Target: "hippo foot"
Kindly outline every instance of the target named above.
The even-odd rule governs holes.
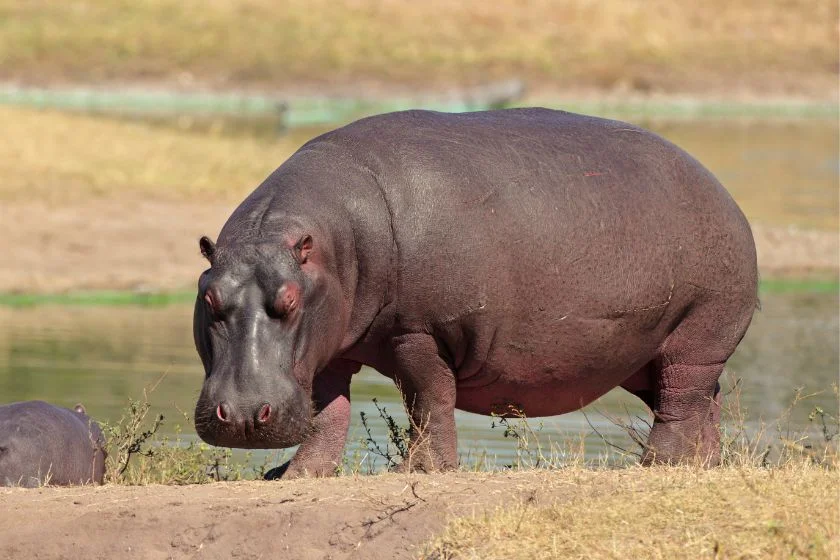
[[[708,468],[717,466],[720,462],[720,436],[716,425],[704,425],[699,428],[695,425],[687,428],[678,422],[667,424],[663,423],[655,424],[650,436],[648,444],[641,461],[642,465],[648,466],[657,464],[672,465],[695,465]]]
[[[284,464],[269,470],[265,473],[263,479],[269,481],[274,480],[278,480],[282,478],[286,478],[285,476],[290,464],[290,461]]]

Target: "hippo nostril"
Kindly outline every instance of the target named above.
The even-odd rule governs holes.
[[[267,403],[263,404],[258,413],[257,418],[258,423],[264,424],[269,420],[271,413],[271,406]]]
[[[229,422],[230,413],[228,405],[223,402],[217,406],[216,413],[218,419],[223,422]]]

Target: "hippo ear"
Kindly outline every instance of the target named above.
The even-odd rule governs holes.
[[[207,237],[203,236],[199,241],[200,250],[202,255],[212,264],[216,248],[215,244]]]
[[[84,406],[80,403],[76,404],[73,410],[78,413],[81,414],[86,414],[86,410]]]
[[[311,235],[305,235],[295,244],[294,249],[295,257],[299,264],[303,264],[307,262],[309,256],[313,249],[313,241]]]

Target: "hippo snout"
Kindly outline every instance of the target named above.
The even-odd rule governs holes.
[[[237,415],[231,410],[231,406],[226,402],[222,401],[216,408],[216,418],[222,423],[234,423],[238,422],[243,423],[243,419],[247,420],[248,414],[242,415]],[[263,403],[259,408],[254,415],[254,426],[267,424],[271,417],[273,409],[269,403]]]
[[[238,400],[233,398],[205,398],[203,394],[196,405],[195,424],[198,435],[206,442],[213,445],[227,447],[269,449],[291,447],[300,443],[308,432],[310,417],[310,411],[302,403],[292,402],[281,404],[263,399]]]

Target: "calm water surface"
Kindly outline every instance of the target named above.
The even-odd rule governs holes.
[[[203,371],[191,339],[191,306],[178,305],[161,308],[124,307],[100,308],[49,306],[22,309],[0,308],[0,402],[41,398],[67,407],[82,401],[96,419],[117,421],[128,397],[141,397],[144,387],[158,386],[150,396],[155,411],[166,415],[168,432],[180,423],[187,433],[194,433],[182,413],[191,414],[203,380]],[[806,427],[809,410],[818,405],[836,415],[838,404],[831,390],[838,374],[838,297],[832,294],[764,294],[762,307],[728,369],[732,375],[742,379],[742,403],[754,425],[761,419],[776,421],[792,401],[796,387],[811,392],[822,392],[794,410],[791,418],[793,427]],[[647,416],[642,404],[618,388],[581,412],[542,419],[543,433],[557,442],[585,436],[588,457],[593,458],[606,449],[595,430],[622,446],[630,445],[622,431],[610,421],[610,416],[628,420],[634,415]],[[376,398],[403,424],[407,423],[393,382],[371,370],[362,370],[352,384],[353,418],[348,453],[360,449],[358,441],[364,434],[358,417],[361,410],[370,415],[375,437],[385,442],[385,424],[379,419],[371,399]],[[503,436],[502,428],[491,428],[492,418],[458,412],[459,446],[464,459],[473,460],[486,450],[492,465],[510,464],[516,444]]]

